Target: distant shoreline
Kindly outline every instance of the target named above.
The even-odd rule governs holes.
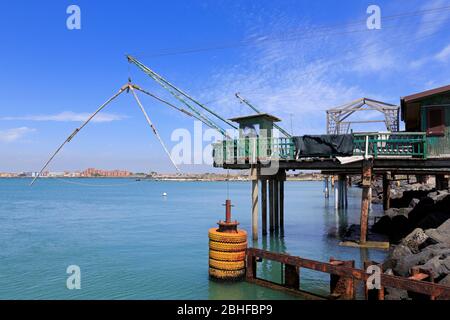
[[[232,176],[228,178],[224,176],[225,177],[207,177],[185,176],[179,176],[181,177],[173,176],[147,177],[138,176],[120,177],[104,177],[101,176],[97,177],[41,177],[38,179],[56,179],[54,180],[63,179],[130,179],[144,181],[163,181],[186,182],[223,182],[227,181],[232,182],[245,182],[250,181],[249,177],[245,176]],[[289,181],[322,181],[323,177],[319,174],[307,174],[303,176],[288,176],[286,180]],[[33,179],[33,177],[0,177],[0,179]]]

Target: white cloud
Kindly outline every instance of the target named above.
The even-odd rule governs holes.
[[[324,133],[325,129],[326,109],[333,107],[364,96],[363,91],[355,85],[346,83],[340,79],[339,75],[343,67],[333,59],[311,62],[299,52],[321,51],[329,42],[304,42],[298,43],[268,43],[262,44],[258,51],[254,51],[244,60],[249,61],[248,65],[240,65],[216,72],[214,79],[215,88],[208,91],[201,99],[205,101],[214,101],[213,106],[220,107],[221,111],[233,116],[253,113],[246,105],[240,105],[234,94],[238,91],[253,104],[262,111],[271,113],[284,119],[282,126],[290,131],[290,119],[292,113],[294,130],[295,134],[306,133]]]
[[[450,17],[450,12],[447,10],[437,10],[435,11],[431,11],[426,14],[424,14],[419,25],[417,33],[417,37],[421,37],[430,35],[434,33],[442,27],[447,21]],[[448,1],[444,0],[435,0],[431,1],[427,1],[426,5],[422,6],[421,10],[429,10],[442,7],[448,6]]]
[[[443,48],[437,55],[436,53],[435,57],[438,61],[445,62],[449,60],[450,56],[450,44]]]
[[[36,131],[35,129],[26,127],[19,127],[17,128],[13,128],[4,130],[0,130],[0,142],[13,142],[18,140],[24,136],[28,134]]]
[[[57,114],[41,115],[32,115],[12,117],[4,117],[0,118],[0,120],[14,120],[37,121],[46,121],[69,122],[81,122],[86,121],[91,114],[89,113],[77,113],[69,111],[65,111]],[[116,114],[108,113],[98,113],[92,120],[92,122],[108,122],[121,120],[127,117],[125,116]]]

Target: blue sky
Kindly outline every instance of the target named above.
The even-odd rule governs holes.
[[[284,119],[283,126],[289,129],[291,116],[294,134],[325,132],[325,110],[364,96],[398,104],[400,96],[450,83],[450,1],[439,0],[431,1],[398,0],[394,1],[217,1],[132,1],[123,2],[103,1],[19,1],[4,3],[0,15],[0,142],[0,171],[37,171],[56,147],[93,111],[131,77],[134,83],[176,103],[169,95],[135,67],[126,63],[125,54],[131,54],[178,86],[226,117],[251,113],[235,99],[234,93],[239,92],[261,109]],[[89,124],[57,157],[49,169],[53,171],[82,169],[93,166],[110,169],[125,168],[135,171],[173,171],[164,151],[149,130],[136,104],[130,95],[123,95],[106,109],[97,122]],[[177,142],[170,142],[171,132],[179,127],[193,131],[193,120],[143,96],[141,100],[170,148]],[[372,4],[380,5],[382,16],[382,30],[366,29],[367,7]],[[66,25],[66,9],[71,3],[81,7],[81,30],[67,30]],[[206,166],[181,166],[186,171],[212,171]],[[449,7],[433,11],[422,10]],[[182,53],[194,49],[194,53]]]

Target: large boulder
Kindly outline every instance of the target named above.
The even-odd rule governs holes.
[[[409,202],[409,203],[408,207],[412,209],[413,208],[420,202],[420,199],[414,198]]]
[[[425,197],[414,207],[408,215],[409,225],[414,229],[420,221],[426,217],[429,213],[435,211],[434,208],[435,205],[434,200],[428,197]]]
[[[405,290],[394,288],[386,288],[386,293],[384,299],[387,300],[406,300],[409,298],[408,294],[409,293]]]
[[[382,266],[384,270],[390,270],[392,273],[392,270],[396,265],[398,261],[399,260],[406,256],[412,255],[413,254],[410,248],[405,245],[401,244],[398,245],[394,246],[393,247],[388,256],[383,263]]]
[[[425,264],[431,259],[436,256],[442,256],[447,257],[450,253],[450,248],[443,244],[434,244],[436,245],[431,245],[425,248],[420,252],[416,254],[407,255],[399,259],[394,267],[394,271],[399,275],[404,276],[408,276],[411,268],[415,266],[420,266]]]
[[[435,202],[439,202],[445,199],[449,194],[448,190],[440,190],[428,194],[428,197],[432,198]]]
[[[413,208],[407,207],[409,208],[400,208],[398,212],[398,215],[402,215],[406,217],[408,217],[410,212],[411,212]]]
[[[424,265],[420,267],[425,270],[429,270],[433,277],[434,278],[438,278],[450,274],[450,253],[448,254],[444,254],[435,256],[424,264]]]
[[[391,199],[391,206],[397,208],[408,207],[413,199],[421,199],[427,196],[431,189],[426,188],[419,184],[416,186],[412,185],[408,185],[404,187],[405,190],[400,198],[397,198]],[[409,190],[406,189],[411,189]]]
[[[428,236],[421,228],[416,228],[414,231],[409,234],[402,240],[402,244],[406,246],[414,253],[418,253],[420,250],[419,251],[419,246],[427,240]]]
[[[439,284],[442,285],[450,286],[450,274],[449,274],[439,281]]]
[[[386,210],[385,209],[384,215],[389,217],[392,218],[397,215],[399,214],[400,209],[398,208],[391,208]]]
[[[389,236],[391,242],[396,243],[399,241],[408,234],[410,230],[408,221],[410,220],[406,217],[402,215],[398,215],[392,218],[392,227],[391,225],[392,230]]]
[[[389,256],[390,259],[398,260],[406,256],[412,255],[413,253],[410,248],[406,245],[402,244],[399,244],[394,247]]]
[[[429,229],[425,230],[426,235],[435,241],[439,243],[443,243],[448,245],[449,247],[450,245],[450,219],[447,219],[444,223],[437,228],[435,229]]]
[[[392,219],[388,216],[386,215],[382,217],[371,227],[371,231],[377,233],[383,234],[390,235],[392,231]]]
[[[450,213],[448,212],[436,211],[438,212],[431,212],[427,215],[414,226],[419,227],[425,230],[427,229],[436,228],[443,224],[445,222],[450,218]]]
[[[450,195],[446,195],[443,199],[437,202],[436,205],[436,211],[440,211],[449,213],[450,211]]]

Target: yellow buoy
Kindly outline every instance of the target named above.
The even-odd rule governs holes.
[[[208,233],[209,239],[209,274],[211,278],[223,280],[235,280],[242,279],[245,275],[245,262],[247,243],[247,235],[246,231],[237,229],[238,223],[237,221],[231,222],[231,201],[226,199],[226,221],[218,221],[219,228],[210,228]]]

